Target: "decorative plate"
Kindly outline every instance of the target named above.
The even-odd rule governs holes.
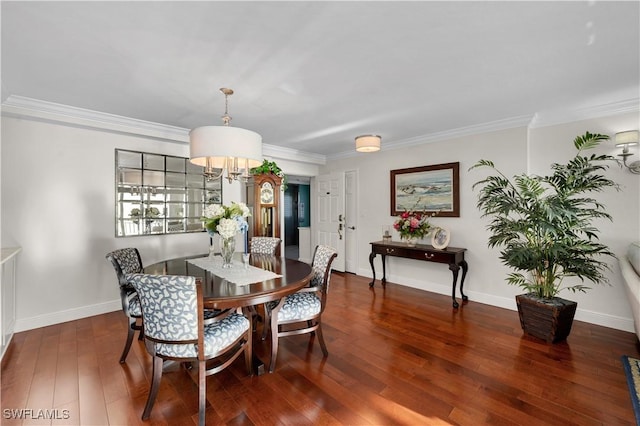
[[[437,227],[434,233],[433,231],[431,244],[434,248],[442,250],[446,248],[449,244],[450,240],[450,232],[447,228]]]

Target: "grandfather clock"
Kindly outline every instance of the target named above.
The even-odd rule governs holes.
[[[251,232],[252,236],[261,236],[276,237],[280,238],[280,195],[282,178],[272,173],[266,174],[253,175],[253,183],[247,183],[247,202],[253,204],[253,226]]]

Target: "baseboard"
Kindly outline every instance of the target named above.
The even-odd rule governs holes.
[[[55,312],[36,316],[30,318],[16,319],[15,332],[19,332],[52,325],[75,320],[102,314],[115,311],[122,309],[121,300],[117,300],[91,305]]]
[[[579,304],[574,319],[580,321],[624,331],[635,333],[634,322],[632,318],[609,315],[582,309],[581,310]],[[518,309],[514,298],[505,297],[492,295],[465,289],[465,293],[469,298],[470,301],[507,309],[515,311]],[[398,283],[396,278],[395,284],[402,285],[409,287],[444,295],[451,295],[451,284],[444,285],[426,281],[406,278],[402,278],[402,283]],[[361,269],[359,275],[371,278],[372,276],[370,269]],[[379,276],[376,281],[376,285],[380,285]],[[459,290],[457,296],[459,303]]]
[[[0,362],[1,362],[11,343],[13,336],[14,332],[13,334],[12,332],[8,339],[5,346],[2,348],[2,352],[0,355]]]
[[[634,324],[633,319],[610,315],[587,310],[580,309],[580,305],[578,305],[574,319],[580,321],[628,332],[635,333]]]
[[[70,321],[120,310],[121,306],[120,300],[111,301],[42,315],[34,317],[16,320],[15,332],[24,331]],[[635,333],[633,319],[605,314],[578,308],[575,316],[575,320],[629,332]],[[514,298],[502,297],[473,291],[465,290],[465,294],[469,297],[470,301],[507,309],[515,311],[517,307]],[[446,285],[418,280],[407,279],[400,285],[440,294],[451,295],[451,284]],[[370,270],[366,271],[361,270],[359,275],[371,278]],[[311,259],[298,259],[304,262],[311,263]],[[376,285],[380,285],[380,281],[376,279]]]

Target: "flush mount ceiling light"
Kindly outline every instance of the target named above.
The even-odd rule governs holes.
[[[381,142],[381,137],[377,135],[360,135],[355,138],[356,146],[356,151],[361,152],[369,153],[370,152],[375,152],[380,150]]]
[[[262,162],[262,137],[258,133],[245,129],[229,126],[231,119],[228,113],[228,97],[235,92],[231,89],[221,87],[220,91],[225,95],[225,112],[222,118],[224,126],[205,126],[192,129],[189,134],[190,138],[190,162],[197,165],[204,167],[204,174],[207,180],[214,180],[223,175],[225,168],[227,172],[226,177],[230,184],[239,177],[249,179],[249,169],[259,166]]]
[[[623,157],[623,165],[632,173],[636,174],[640,174],[640,161],[635,161],[627,165],[627,157],[634,155],[629,152],[629,147],[632,146],[638,145],[640,132],[637,130],[633,130],[631,131],[626,131],[620,132],[615,134],[614,141],[617,147],[622,148],[622,153],[617,155]]]

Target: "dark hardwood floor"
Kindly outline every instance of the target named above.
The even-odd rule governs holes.
[[[367,278],[333,273],[328,307],[324,315],[324,333],[330,354],[325,360],[316,341],[311,345],[309,335],[282,338],[275,373],[248,377],[240,358],[229,369],[208,378],[207,425],[312,425],[321,424],[366,425],[501,425],[512,424],[535,425],[632,425],[635,420],[620,357],[624,354],[639,356],[636,335],[576,321],[567,342],[551,345],[522,334],[516,312],[472,302],[452,311],[450,298],[393,284],[369,290]],[[16,334],[2,364],[2,424],[165,425],[194,425],[197,421],[197,387],[185,370],[174,366],[167,369],[149,422],[140,420],[149,387],[151,364],[142,342],[136,340],[125,364],[117,362],[125,340],[126,321],[122,312],[115,312]],[[55,409],[54,419],[7,419],[8,409],[24,409]],[[268,349],[261,343],[256,349],[261,355]]]

